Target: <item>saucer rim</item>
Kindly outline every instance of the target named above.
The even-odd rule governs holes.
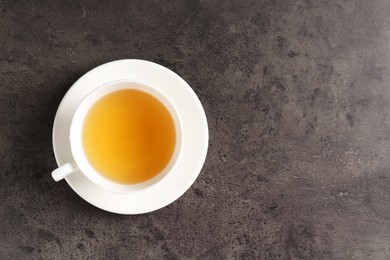
[[[76,186],[80,184],[72,182],[69,177],[65,178],[66,181],[71,188],[83,199],[92,205],[105,211],[125,215],[133,215],[142,214],[155,211],[168,205],[180,198],[193,184],[199,175],[207,157],[209,138],[208,124],[206,114],[200,101],[193,89],[188,84],[188,83],[173,71],[163,66],[153,62],[137,59],[121,59],[108,62],[100,65],[90,70],[80,77],[68,90],[61,101],[56,112],[53,126],[52,137],[54,155],[58,166],[62,166],[65,162],[60,157],[59,148],[56,144],[57,132],[62,131],[58,129],[61,118],[60,117],[61,112],[67,108],[64,107],[66,103],[73,103],[69,99],[71,92],[76,91],[82,80],[94,73],[99,69],[113,65],[119,64],[125,66],[134,63],[141,65],[151,66],[156,68],[169,74],[169,76],[174,77],[180,87],[185,86],[185,90],[190,97],[192,104],[196,106],[197,112],[200,116],[199,119],[202,123],[196,131],[194,131],[202,141],[199,145],[202,149],[201,154],[197,155],[197,167],[188,173],[186,187],[177,188],[175,194],[167,201],[162,202],[159,206],[146,210],[130,210],[126,207],[109,208],[105,207],[104,203],[100,203],[92,201],[79,193]],[[132,192],[127,194],[120,194],[123,196],[130,197],[134,195]],[[83,98],[91,92],[90,90]],[[107,191],[110,193],[115,193],[111,191]],[[128,77],[137,80],[136,78]],[[147,191],[141,191],[147,193]],[[112,80],[107,80],[108,82]]]

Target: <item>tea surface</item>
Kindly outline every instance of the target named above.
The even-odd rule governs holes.
[[[171,159],[173,154],[176,142],[176,135],[174,121],[168,109],[157,99],[151,95],[139,90],[128,89],[114,92],[103,97],[94,104],[88,113],[85,120],[83,130],[83,146],[88,159],[93,167],[102,175],[108,179],[115,182],[125,184],[134,184],[146,181],[154,177],[164,169]]]

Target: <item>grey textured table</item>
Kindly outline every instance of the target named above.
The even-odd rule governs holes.
[[[0,259],[79,259],[83,258],[96,259],[275,259],[390,259],[390,1],[341,0],[337,1],[222,1],[79,1],[0,1]],[[109,61],[123,58],[139,58],[157,62],[177,72],[193,87],[203,104],[209,121],[210,145],[206,163],[197,181],[180,199],[167,207],[147,215],[125,216],[108,213],[91,206],[76,195],[65,182],[53,183],[49,173],[56,167],[51,144],[51,133],[54,116],[61,98],[74,81],[93,67]]]

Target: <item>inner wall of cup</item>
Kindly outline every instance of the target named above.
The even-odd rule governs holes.
[[[74,158],[81,171],[90,179],[101,187],[114,191],[121,192],[129,192],[142,190],[155,184],[161,180],[167,175],[174,165],[178,158],[182,143],[182,128],[179,116],[173,104],[160,92],[153,88],[142,83],[131,81],[118,81],[106,84],[98,88],[82,101],[77,109],[72,123],[70,139],[72,152],[74,154]],[[93,168],[86,156],[83,145],[82,133],[85,119],[89,111],[97,101],[106,95],[124,89],[134,89],[142,91],[151,95],[156,98],[167,108],[171,115],[175,124],[176,140],[175,149],[169,162],[161,172],[151,179],[141,183],[135,184],[122,184],[114,182],[106,178]]]

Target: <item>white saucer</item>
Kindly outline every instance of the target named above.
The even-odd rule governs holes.
[[[175,105],[182,120],[183,132],[183,138],[182,149],[176,165],[172,172],[155,185],[143,191],[130,194],[115,193],[97,186],[80,172],[75,173],[66,178],[67,182],[76,193],[92,205],[107,211],[120,214],[138,214],[150,212],[161,208],[173,202],[186,192],[198,176],[206,158],[208,143],[208,131],[207,120],[202,105],[194,92],[184,80],[172,71],[160,65],[147,61],[130,59],[132,60],[120,60],[107,63],[97,67],[87,73],[74,83],[64,97],[57,111],[53,128],[53,146],[57,164],[60,166],[73,160],[70,147],[69,136],[70,125],[74,113],[81,100],[96,88],[105,83],[121,79],[131,79],[155,86],[169,98],[171,102]]]

